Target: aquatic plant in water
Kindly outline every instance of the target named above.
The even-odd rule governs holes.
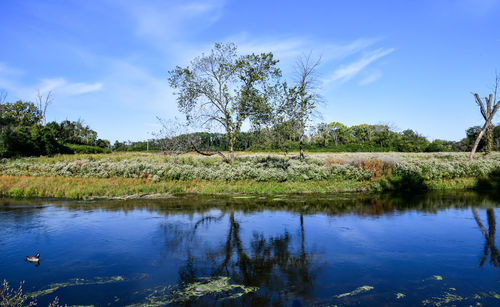
[[[27,294],[28,297],[34,298],[50,294],[56,291],[61,288],[69,287],[73,286],[92,285],[96,285],[112,283],[126,281],[122,276],[113,276],[111,277],[97,277],[91,280],[81,278],[77,278],[71,279],[67,282],[57,283],[50,284],[46,289],[33,292]]]
[[[450,303],[462,301],[467,299],[463,297],[458,295],[447,292],[446,292],[441,296],[437,297],[433,297],[430,299],[423,300],[422,303],[424,305],[430,305],[439,306],[446,305]]]
[[[348,296],[354,296],[364,292],[367,292],[374,289],[374,287],[364,285],[366,286],[363,286],[359,287],[351,292],[349,292],[337,295],[337,296],[335,297],[340,298]]]
[[[150,294],[146,296],[145,301],[139,304],[129,305],[129,307],[134,306],[150,306],[148,307],[162,306],[168,304],[192,301],[208,295],[221,297],[218,300],[226,300],[238,298],[246,294],[254,292],[258,290],[258,287],[249,287],[242,285],[231,283],[230,277],[221,276],[216,277],[203,277],[198,279],[198,281],[182,286],[178,289],[174,289],[170,286],[164,287],[159,287],[152,289]]]
[[[178,299],[175,301],[181,301],[188,300],[192,298],[232,291],[237,289],[237,291],[229,296],[225,297],[224,299],[236,298],[248,293],[257,291],[259,289],[256,287],[246,287],[242,285],[234,284],[230,284],[230,278],[223,276],[213,278],[200,278],[199,282],[192,283],[182,290],[178,291],[174,291],[174,296]]]

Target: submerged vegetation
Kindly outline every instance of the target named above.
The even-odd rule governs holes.
[[[203,277],[191,283],[181,285],[176,287],[170,286],[159,287],[152,289],[145,290],[145,298],[143,302],[137,304],[129,305],[129,307],[136,306],[162,306],[170,304],[181,304],[190,302],[194,302],[199,299],[205,297],[210,296],[214,298],[216,302],[220,301],[236,299],[246,294],[256,292],[259,287],[247,287],[243,285],[232,283],[230,278],[225,276],[220,276],[216,277]]]
[[[357,288],[351,292],[349,292],[337,295],[337,298],[341,298],[349,296],[354,296],[364,292],[367,292],[374,289],[374,287],[372,286],[366,286],[366,285]]]
[[[145,306],[163,306],[173,304],[188,304],[204,302],[220,303],[225,301],[233,302],[247,295],[258,295],[259,288],[232,283],[230,277],[222,276],[202,277],[190,283],[182,283],[175,285],[159,286],[134,293],[135,299],[142,302],[127,305],[128,307]],[[3,287],[0,291],[0,306],[11,307],[33,306],[38,304],[34,299],[39,296],[51,294],[62,288],[90,285],[100,285],[127,281],[122,276],[107,278],[98,278],[94,280],[88,280],[75,278],[69,281],[50,285],[47,289],[28,294],[23,294],[22,283],[17,290],[9,287],[7,281],[3,281]],[[421,301],[422,306],[445,306],[465,301],[468,305],[482,306],[481,301],[492,302],[500,299],[500,295],[494,291],[485,291],[467,296],[458,295],[456,288],[446,288],[438,295],[427,298]],[[332,300],[343,305],[358,305],[361,300],[374,296],[385,295],[386,292],[376,293],[373,286],[364,285],[350,292],[332,296]],[[404,293],[396,292],[393,299],[404,303],[407,297]],[[61,306],[57,295],[49,307]],[[422,285],[418,292],[428,290],[437,286]],[[115,301],[120,301],[120,297],[115,297]]]
[[[138,153],[121,153],[117,154],[76,155],[59,155],[52,157],[9,159],[0,160],[0,194],[10,197],[61,197],[66,198],[117,197],[131,195],[140,196],[158,194],[164,197],[170,194],[181,193],[219,194],[224,193],[266,194],[287,193],[315,193],[392,190],[401,192],[422,191],[433,189],[460,189],[476,187],[494,191],[499,183],[493,179],[500,168],[500,154],[493,153],[486,157],[469,161],[465,153],[447,153],[407,154],[397,153],[377,154],[371,153],[309,154],[303,162],[293,156],[287,157],[269,154],[238,154],[233,164],[226,163],[220,157],[202,157],[189,154],[173,157],[156,154]]]
[[[99,285],[126,281],[122,276],[113,276],[108,278],[102,277],[97,277],[91,280],[80,278],[75,278],[68,281],[69,282],[56,283],[48,285],[46,289],[41,290],[34,292],[26,294],[27,297],[34,298],[47,295],[53,293],[62,288],[77,286],[90,285]]]

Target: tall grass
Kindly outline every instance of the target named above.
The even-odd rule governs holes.
[[[182,181],[178,180],[157,182],[145,179],[129,178],[76,178],[54,177],[8,176],[0,176],[0,196],[15,198],[29,198],[33,197],[50,198],[84,199],[101,198],[121,198],[127,196],[127,198],[163,198],[178,194],[188,193],[211,194],[276,194],[299,193],[321,193],[367,191],[371,189],[370,183],[349,180],[333,181],[281,182],[261,182],[246,180],[232,182],[216,180],[211,181],[199,180]]]
[[[239,154],[235,163],[231,166],[218,157],[202,157],[191,154],[183,155],[174,160],[171,156],[147,153],[119,153],[117,154],[61,155],[52,157],[26,158],[0,161],[0,192],[3,196],[14,197],[61,197],[66,198],[113,197],[125,195],[187,193],[297,193],[396,189],[400,190],[429,187],[452,188],[457,185],[462,187],[474,184],[470,179],[487,177],[493,171],[500,168],[500,154],[496,153],[469,162],[465,153],[437,153],[427,154],[383,153],[310,154],[304,162],[292,156],[285,157],[280,155],[266,153],[254,154]]]

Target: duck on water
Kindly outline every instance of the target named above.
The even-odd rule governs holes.
[[[26,261],[31,262],[39,262],[40,254],[38,253],[34,256],[26,256]]]

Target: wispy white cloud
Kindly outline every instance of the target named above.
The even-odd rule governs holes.
[[[242,33],[235,36],[231,36],[225,39],[226,42],[234,42],[238,47],[238,49],[241,54],[256,53],[264,53],[271,52],[281,59],[285,59],[298,56],[307,44],[307,40],[298,38],[285,38],[279,39],[275,38],[273,39],[269,38],[249,39],[249,35],[246,33]]]
[[[370,84],[376,81],[382,77],[382,73],[379,71],[377,71],[370,74],[361,80],[359,84],[362,86]]]
[[[298,56],[311,53],[315,57],[321,57],[322,66],[331,62],[340,61],[365,50],[380,40],[380,38],[359,38],[354,40],[341,43],[323,42],[310,38],[296,37],[292,38],[286,37],[252,37],[247,33],[241,33],[237,35],[227,37],[224,42],[234,42],[238,47],[238,51],[242,54],[268,52],[272,52],[276,58],[280,60],[280,67],[286,72],[292,73]],[[209,49],[211,45],[204,48]],[[201,48],[193,48],[199,50]]]
[[[80,82],[72,83],[63,78],[56,78],[52,79],[42,79],[39,85],[36,86],[42,93],[51,91],[56,92],[60,95],[67,96],[74,96],[94,92],[101,90],[103,86],[103,84],[99,82],[95,83],[88,83]]]
[[[163,48],[168,48],[168,43],[177,38],[183,38],[190,33],[195,32],[200,29],[204,29],[211,24],[217,21],[221,15],[224,2],[220,0],[209,0],[205,1],[188,2],[174,1],[160,1],[147,3],[143,1],[133,2],[118,2],[129,12],[136,24],[136,34]]]
[[[344,44],[328,44],[324,45],[321,51],[323,60],[327,61],[334,60],[340,60],[357,53],[362,51],[371,46],[381,40],[378,38],[373,38],[369,39],[365,38],[360,38]]]
[[[324,61],[337,60],[341,59],[361,51],[366,48],[374,44],[379,39],[370,39],[360,38],[343,44],[339,43],[335,44],[331,43],[320,42],[307,38],[259,38],[249,39],[249,34],[242,33],[238,35],[228,37],[225,41],[234,42],[238,45],[239,52],[244,53],[249,53],[272,52],[282,59],[295,58],[302,54],[310,52],[316,53],[321,56]]]
[[[71,82],[62,77],[56,78],[44,78],[31,84],[27,84],[20,79],[24,74],[24,72],[15,68],[13,68],[5,64],[0,63],[0,88],[4,89],[8,92],[10,97],[14,99],[19,99],[28,100],[33,99],[36,92],[40,91],[43,95],[50,91],[56,93],[58,97],[70,97],[102,90],[103,84],[99,82],[94,83],[76,82]]]
[[[333,72],[330,77],[324,79],[325,86],[334,82],[345,82],[351,79],[357,75],[369,65],[379,59],[393,52],[394,50],[393,48],[387,49],[381,48],[365,54],[358,60],[347,65],[342,66]]]

